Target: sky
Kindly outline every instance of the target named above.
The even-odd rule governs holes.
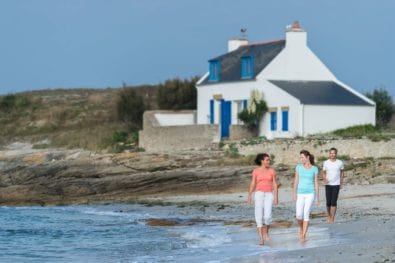
[[[227,52],[227,41],[234,37],[240,37],[240,28],[247,28],[249,43],[284,39],[286,26],[297,20],[307,33],[309,47],[340,80],[360,92],[372,91],[376,87],[385,87],[395,99],[395,0],[389,0],[237,0],[33,0],[0,0],[0,94],[42,89],[67,88],[96,88],[119,87],[123,85],[157,84],[171,78],[190,78],[207,72],[209,59]]]

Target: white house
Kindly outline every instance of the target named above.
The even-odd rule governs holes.
[[[229,41],[227,53],[209,60],[209,71],[196,84],[198,96],[197,111],[197,124],[219,124],[221,128],[221,137],[229,137],[229,125],[240,124],[237,115],[246,105],[252,90],[260,90],[270,110],[264,116],[259,128],[259,134],[268,138],[305,136],[309,134],[325,132],[360,124],[370,124],[375,125],[375,106],[374,102],[337,79],[333,74],[307,46],[307,33],[299,27],[299,23],[295,22],[292,27],[287,29],[285,39],[262,43],[248,44],[247,39],[234,39]]]

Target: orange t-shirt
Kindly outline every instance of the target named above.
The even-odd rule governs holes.
[[[257,168],[253,170],[252,175],[256,180],[256,182],[255,191],[268,192],[272,192],[273,190],[273,178],[276,174],[274,170],[275,169],[270,168],[266,171],[265,172],[260,169],[261,168]]]

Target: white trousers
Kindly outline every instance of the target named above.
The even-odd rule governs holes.
[[[273,197],[273,193],[271,192],[262,192],[258,191],[256,192],[255,193],[254,199],[255,207],[255,218],[257,226],[258,227],[262,227],[264,222],[265,225],[270,225],[272,221],[272,215]]]
[[[296,217],[298,220],[309,221],[309,219],[312,203],[313,205],[314,197],[314,193],[310,193],[312,194],[297,194],[296,209]]]

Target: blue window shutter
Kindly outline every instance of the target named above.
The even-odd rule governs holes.
[[[283,111],[282,114],[282,130],[284,131],[288,131],[288,111]]]
[[[210,124],[214,124],[214,101],[212,98],[210,101]]]
[[[249,64],[250,62],[250,77],[251,79],[254,75],[254,57],[251,57],[250,60]]]
[[[270,119],[270,121],[271,131],[275,131],[277,127],[277,112],[270,112],[271,121]]]
[[[241,60],[241,78],[244,79],[252,78],[254,75],[254,58],[249,56],[250,57],[242,57]]]
[[[243,109],[246,109],[247,107],[247,100],[243,100]]]
[[[209,76],[208,80],[211,81],[217,81],[219,80],[220,66],[220,62],[217,60],[212,60],[211,62],[210,60],[209,71]]]

